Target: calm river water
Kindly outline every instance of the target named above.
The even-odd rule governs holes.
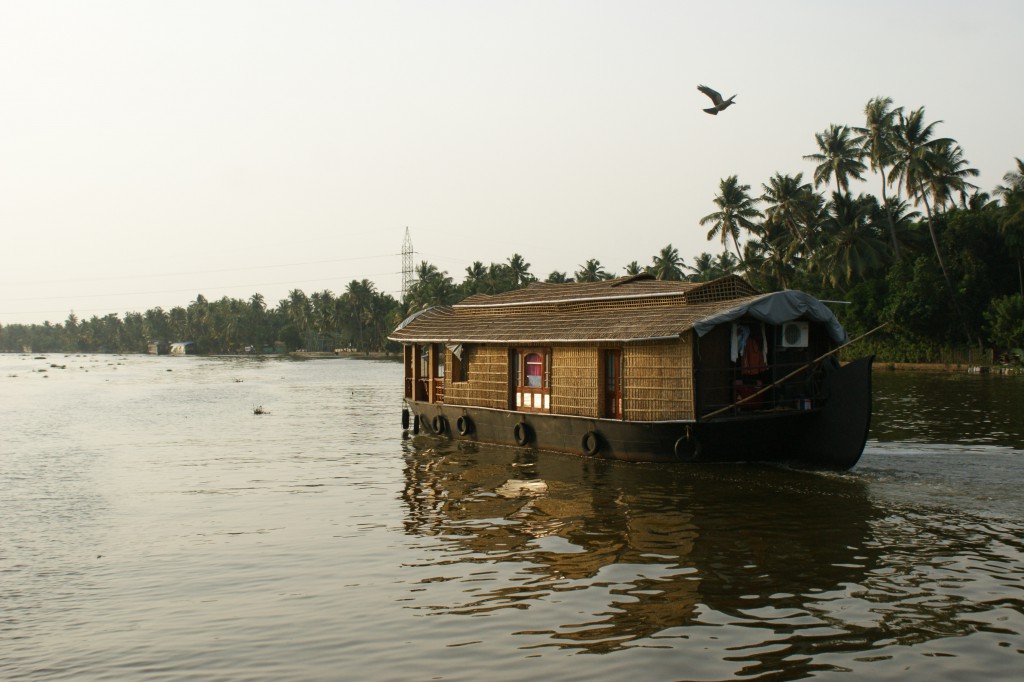
[[[722,680],[727,679],[1020,680],[1024,665],[1024,378],[876,373],[876,417],[865,457],[849,474],[820,474],[756,466],[634,466],[492,447],[469,448],[403,437],[400,425],[401,365],[374,361],[35,355],[0,355],[0,679]]]

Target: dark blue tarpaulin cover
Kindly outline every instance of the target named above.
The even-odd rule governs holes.
[[[803,292],[794,290],[787,290],[767,294],[696,322],[693,327],[699,336],[703,336],[713,328],[723,323],[732,321],[742,317],[750,317],[769,324],[776,325],[799,319],[807,319],[824,323],[832,339],[839,345],[849,340],[847,334],[831,310],[821,301]]]

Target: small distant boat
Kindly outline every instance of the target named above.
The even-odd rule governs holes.
[[[735,275],[704,283],[659,281],[646,274],[593,283],[537,284],[497,295],[476,294],[454,305],[429,308],[407,318],[389,337],[404,344],[404,427],[442,437],[637,462],[765,461],[836,470],[851,469],[863,453],[871,417],[871,356],[841,366],[834,353],[849,343],[848,335],[826,304],[804,292],[790,290],[763,294]]]
[[[148,354],[157,355],[166,355],[170,353],[170,346],[169,342],[162,340],[156,340],[148,342],[147,349]]]
[[[173,356],[192,355],[196,353],[196,347],[195,342],[187,341],[185,342],[175,342],[170,344],[169,354]]]

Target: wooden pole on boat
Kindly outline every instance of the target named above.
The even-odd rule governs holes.
[[[738,400],[731,404],[704,415],[701,419],[706,420],[727,412],[763,394],[841,350],[880,330],[891,323],[887,321],[873,329],[833,349],[791,372],[783,377],[755,392]]]

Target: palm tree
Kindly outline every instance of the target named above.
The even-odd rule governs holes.
[[[435,305],[442,305],[452,303],[458,294],[450,276],[445,271],[439,271],[437,267],[423,260],[416,269],[417,279],[409,289],[404,303],[408,310],[414,310],[423,309]]]
[[[742,263],[745,277],[758,289],[767,290],[788,289],[792,270],[791,260],[786,256],[792,243],[792,238],[786,230],[775,222],[767,221],[765,225],[765,231],[755,240],[748,241],[744,246],[744,257]]]
[[[1001,197],[1005,199],[1008,194],[1014,194],[1024,192],[1024,162],[1019,157],[1015,157],[1017,170],[1004,173],[1003,180],[1006,184],[997,186],[996,193]]]
[[[947,202],[955,206],[957,202],[953,196],[954,192],[959,195],[961,205],[966,207],[968,189],[978,190],[977,186],[967,181],[967,177],[976,177],[980,174],[977,169],[969,167],[959,144],[951,142],[935,148],[929,159],[930,173],[926,183],[937,207],[944,213]]]
[[[299,289],[289,291],[289,297],[286,301],[287,318],[293,325],[297,333],[297,337],[305,341],[309,327],[311,315],[311,305],[306,295]]]
[[[886,226],[890,235],[890,240],[894,240],[896,246],[893,250],[893,261],[897,252],[901,253],[905,250],[920,251],[920,233],[913,230],[913,226],[921,219],[921,213],[913,209],[907,201],[899,197],[892,196],[887,199],[885,207],[875,202],[870,222],[876,226]]]
[[[697,282],[707,282],[737,271],[740,261],[728,251],[723,251],[718,257],[714,256],[710,253],[704,252],[694,259],[694,266],[681,266],[691,272],[686,277],[686,281]]]
[[[699,256],[694,259],[694,264],[690,266],[683,265],[684,269],[688,270],[691,274],[687,275],[687,280],[693,282],[698,282],[709,281],[714,278],[714,256],[707,252],[702,252]]]
[[[712,228],[706,236],[709,241],[719,236],[723,247],[727,248],[729,239],[733,242],[737,256],[741,256],[739,242],[740,230],[745,229],[756,233],[758,228],[753,219],[761,217],[761,213],[754,207],[758,200],[749,196],[750,185],[740,185],[737,176],[734,175],[720,181],[720,192],[713,200],[720,210],[707,215],[700,219],[699,224],[703,226],[712,223]]]
[[[886,192],[887,181],[886,176],[886,169],[892,165],[892,159],[895,151],[893,141],[897,118],[902,112],[902,108],[892,109],[893,102],[891,98],[878,96],[871,99],[865,107],[865,128],[853,128],[861,137],[863,150],[870,162],[871,169],[881,174],[882,184],[882,204],[886,211],[894,257],[898,261],[901,257],[898,241],[896,237],[895,224],[892,217],[887,211],[890,206]]]
[[[517,281],[510,266],[503,263],[492,263],[488,267],[487,275],[485,279],[486,283],[484,289],[485,293],[494,294],[512,290],[517,288]]]
[[[798,172],[796,176],[784,175],[777,172],[766,184],[762,184],[763,193],[761,199],[769,205],[763,210],[767,221],[774,221],[787,229],[802,246],[805,253],[810,249],[806,237],[800,227],[801,223],[807,224],[814,212],[813,190],[810,184],[802,182],[803,174]]]
[[[859,145],[860,137],[851,137],[851,130],[848,126],[832,124],[826,131],[814,134],[819,149],[818,153],[806,155],[802,158],[818,162],[814,175],[814,184],[815,188],[834,179],[838,192],[849,191],[849,178],[861,180],[867,167],[861,160],[864,154]]]
[[[371,289],[369,300],[369,310],[372,329],[372,333],[367,343],[367,351],[378,351],[382,350],[386,341],[386,330],[391,329],[398,320],[390,319],[392,311],[397,308],[394,299],[388,295]]]
[[[568,277],[567,274],[568,273],[556,271],[552,271],[549,275],[545,281],[548,283],[565,283],[572,282],[573,278]]]
[[[758,288],[765,290],[789,289],[791,281],[796,271],[804,263],[804,258],[795,256],[797,244],[789,231],[771,221],[766,221],[764,231],[759,238],[750,244],[753,248],[745,249],[742,265],[746,277]]]
[[[370,304],[371,289],[367,285],[367,280],[360,281],[354,279],[347,285],[345,295],[348,300],[349,315],[356,328],[356,349],[365,350],[364,330],[365,324],[365,314]]]
[[[439,271],[437,267],[427,261],[423,260],[416,268],[416,279],[414,283],[428,281],[437,275]]]
[[[653,257],[649,271],[659,280],[680,281],[684,280],[684,260],[679,254],[678,250],[669,243],[666,247],[662,248],[658,255]]]
[[[635,276],[641,274],[646,270],[642,266],[641,267],[635,259],[625,266],[625,274],[628,276]]]
[[[716,272],[716,278],[735,273],[740,268],[740,259],[733,257],[728,251],[724,251],[719,254],[715,261],[714,268]]]
[[[934,152],[953,141],[948,138],[933,138],[934,130],[939,121],[924,125],[924,106],[906,115],[900,110],[893,138],[894,151],[892,170],[889,180],[890,184],[895,182],[915,204],[923,203],[925,207],[927,223],[936,257],[958,315],[959,309],[955,299],[956,293],[942,256],[927,195],[926,186],[932,172],[931,161],[934,157]]]
[[[312,333],[307,343],[307,349],[325,350],[325,342],[328,338],[332,337],[338,321],[335,317],[336,306],[334,304],[334,293],[326,289],[321,292],[314,292],[310,297],[311,309],[311,321],[315,335],[315,340]]]
[[[144,315],[145,324],[145,328],[150,340],[160,340],[169,341],[170,331],[170,320],[168,314],[159,306],[155,308],[147,310]]]
[[[861,279],[884,263],[885,245],[874,233],[871,227],[870,218],[873,203],[877,204],[874,197],[863,195],[855,199],[842,195],[837,191],[833,196],[825,229],[828,239],[824,248],[815,253],[814,268],[821,273],[823,283],[846,290],[857,280]]]
[[[255,346],[257,350],[261,349],[268,339],[264,338],[265,334],[264,330],[266,317],[266,305],[264,296],[259,293],[254,293],[250,298],[248,302],[246,328],[245,334],[248,341]]]
[[[530,263],[525,262],[525,259],[517,253],[508,259],[508,263],[514,283],[517,288],[525,286],[536,279],[533,275],[529,273]]]
[[[586,263],[580,266],[580,270],[576,271],[574,279],[578,282],[594,282],[611,279],[612,275],[606,271],[597,259],[588,259]]]
[[[206,352],[205,348],[209,340],[210,322],[210,310],[208,300],[201,294],[197,294],[196,299],[189,304],[187,308],[188,330],[192,340],[201,348]]]
[[[175,306],[168,312],[168,328],[172,337],[177,340],[181,341],[188,340],[190,336],[188,326],[188,314],[186,309],[180,306]]]
[[[1024,161],[1016,157],[1017,170],[1006,172],[1003,177],[1004,185],[997,186],[996,193],[1002,200],[1003,204],[998,221],[999,228],[1006,241],[1008,246],[1016,252],[1018,267],[1019,288],[1022,296],[1024,296]]]
[[[986,210],[993,205],[992,198],[989,193],[979,190],[974,190],[967,199],[967,209],[970,211],[981,211]]]
[[[487,269],[481,261],[474,261],[473,264],[465,269],[466,275],[462,284],[462,294],[465,296],[473,295],[482,291],[487,273]]]

